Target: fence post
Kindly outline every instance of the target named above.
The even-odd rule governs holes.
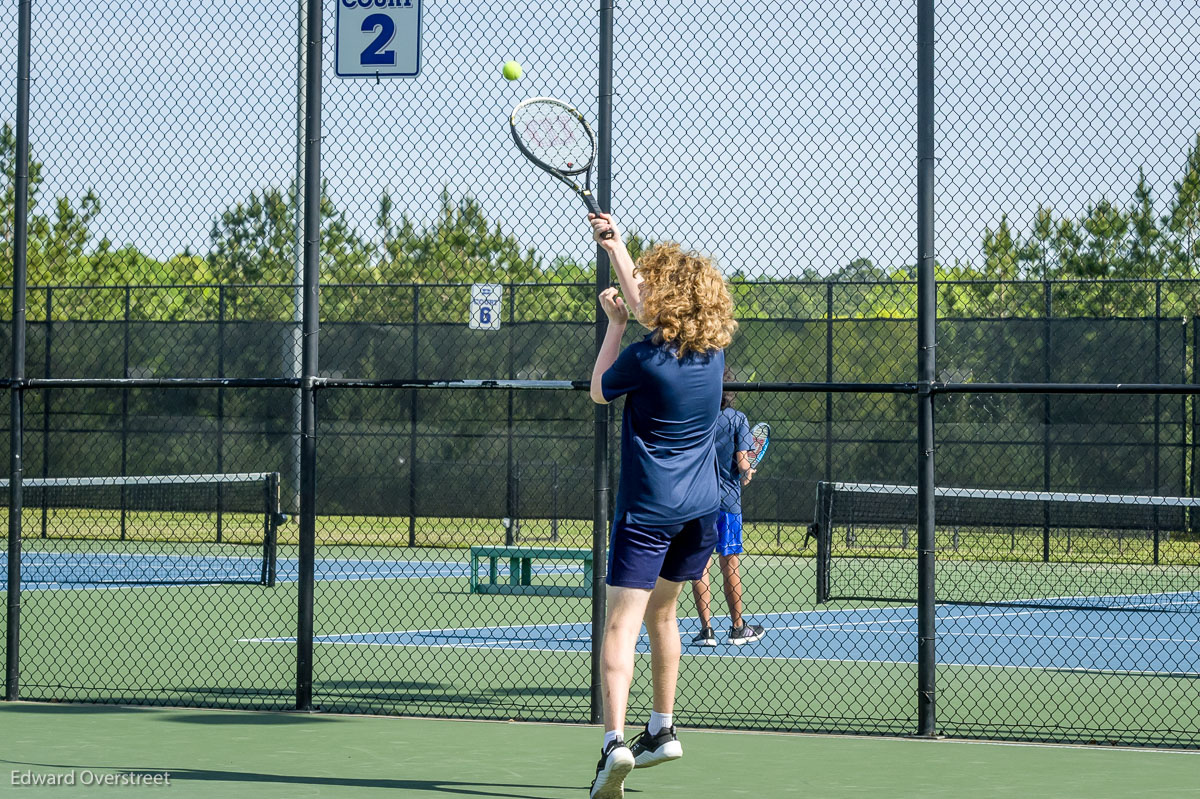
[[[417,474],[417,391],[409,390],[410,432],[409,461],[409,530],[408,543],[409,547],[415,547],[416,543],[415,527],[417,514]],[[414,284],[413,289],[411,355],[411,376],[414,380],[419,377],[418,358],[419,349],[418,344],[420,305],[420,287]]]
[[[935,54],[935,0],[917,0],[918,49],[917,78],[917,138],[918,160],[917,183],[918,291],[918,534],[918,731],[918,736],[936,735],[935,688],[936,666],[934,486],[934,396],[932,386],[936,376],[936,308],[934,215],[935,145],[934,86]]]
[[[306,161],[307,99],[308,53],[306,3],[297,2],[296,73],[296,88],[294,210],[292,238],[293,294],[292,323],[287,329],[289,351],[286,376],[303,378],[304,267],[304,261]],[[287,509],[299,515],[300,507],[301,460],[304,396],[302,388],[291,391],[292,429],[288,437],[289,463],[286,475],[290,483]]]
[[[313,640],[313,608],[315,572],[316,410],[315,381],[318,375],[318,348],[320,229],[320,165],[322,44],[322,4],[320,0],[307,0],[307,55],[305,116],[304,229],[302,389],[301,420],[299,545],[298,556],[298,609],[296,709],[312,710]]]
[[[1188,428],[1184,437],[1190,436],[1190,444],[1185,441],[1185,466],[1190,463],[1190,468],[1186,468],[1187,496],[1194,497],[1197,491],[1197,464],[1200,444],[1197,440],[1197,432],[1200,427],[1200,404],[1195,397],[1187,397],[1190,404],[1190,413],[1185,424]],[[1200,379],[1200,327],[1193,316],[1191,323],[1191,360],[1187,367],[1189,371],[1188,380],[1193,383]],[[1200,527],[1200,519],[1194,509],[1190,508],[1186,510],[1188,515],[1187,531],[1196,532]],[[1185,332],[1185,351],[1188,344],[1187,336]]]
[[[1187,468],[1188,464],[1187,453],[1187,444],[1188,440],[1187,431],[1188,411],[1190,399],[1188,395],[1180,395],[1180,416],[1179,420],[1180,438],[1180,481],[1179,486],[1180,496],[1187,496]],[[1187,339],[1188,321],[1186,317],[1181,319],[1179,362],[1180,374],[1179,379],[1183,382],[1188,382],[1192,379],[1187,370]]]
[[[834,376],[834,359],[833,355],[834,339],[833,321],[834,313],[833,290],[833,283],[826,281],[826,383],[832,383]],[[827,392],[825,396],[825,456],[824,481],[829,482],[833,481],[832,470],[833,444],[833,392]]]
[[[593,520],[593,562],[591,615],[590,721],[595,724],[602,721],[601,651],[606,612],[605,596],[606,552],[609,521],[610,486],[609,472],[611,464],[609,448],[610,434],[609,413],[612,406],[598,405],[594,407],[594,454],[593,473],[594,495]],[[614,26],[614,0],[600,0],[599,20],[597,201],[602,209],[611,210],[612,130],[613,50]],[[596,291],[601,291],[609,286],[610,279],[610,264],[606,252],[597,244]],[[595,306],[595,346],[598,351],[604,339],[606,328],[606,317],[598,302]]]
[[[130,378],[130,363],[131,285],[124,288],[122,377]],[[121,454],[120,473],[123,477],[127,474],[129,423],[129,389],[123,388],[121,392]],[[127,534],[127,489],[123,484],[120,489],[120,540],[125,541]]]
[[[53,308],[53,289],[48,286],[45,290],[45,325],[44,376],[48,378],[52,376]],[[42,394],[43,411],[42,416],[42,478],[49,478],[50,448],[51,390],[44,390]],[[43,501],[41,509],[41,519],[40,534],[42,538],[46,538],[48,533],[48,504]]]
[[[217,369],[218,377],[225,377],[225,343],[226,299],[225,286],[218,286]],[[223,452],[224,444],[225,388],[218,388],[217,392],[216,471],[220,475],[224,470]],[[216,485],[217,501],[217,542],[221,542],[223,538],[224,485],[219,481]]]
[[[519,538],[519,523],[517,516],[513,441],[514,427],[514,391],[510,388],[507,392],[506,435],[506,483],[505,514],[507,521],[505,528],[505,546],[512,546]],[[513,324],[516,287],[510,285],[510,301],[506,303],[508,320],[506,337],[507,345],[507,376],[510,380],[515,378],[514,364]]]
[[[1153,397],[1154,409],[1153,468],[1153,478],[1154,492],[1156,496],[1161,494],[1160,452],[1161,446],[1161,394],[1155,394]],[[1161,383],[1161,351],[1162,347],[1161,332],[1161,281],[1155,280],[1154,359],[1154,383]],[[1153,564],[1158,565],[1160,561],[1160,514],[1158,506],[1154,507],[1153,553]]]
[[[29,163],[29,103],[31,16],[31,0],[19,0],[16,138],[15,147],[12,317],[11,377],[15,382],[25,378],[26,292],[27,267]],[[15,384],[10,390],[10,468],[8,534],[5,699],[12,701],[19,699],[19,637],[21,579],[22,453],[22,413],[23,393],[20,384]]]
[[[1043,342],[1043,382],[1050,382],[1052,375],[1052,323],[1053,311],[1052,282],[1044,279],[1043,283],[1044,305]],[[1042,406],[1043,433],[1042,437],[1043,471],[1042,490],[1049,492],[1052,487],[1051,427],[1052,423],[1051,398],[1050,394],[1044,394]],[[1048,504],[1043,503],[1043,542],[1042,561],[1048,563],[1050,559],[1050,512]]]
[[[1189,410],[1191,399],[1188,395],[1180,395],[1179,439],[1180,475],[1179,491],[1181,496],[1188,496],[1188,434]],[[1179,379],[1183,382],[1189,382],[1194,379],[1190,374],[1188,368],[1187,348],[1188,334],[1188,319],[1184,316],[1181,320],[1179,361],[1180,375]],[[1190,510],[1185,508],[1182,514],[1181,525],[1183,531],[1189,530]]]

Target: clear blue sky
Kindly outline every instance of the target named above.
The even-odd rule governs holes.
[[[785,276],[809,267],[827,271],[862,256],[891,267],[914,262],[915,2],[890,0],[707,4],[621,0],[617,12],[614,205],[621,220],[656,238],[673,237],[715,255],[727,270]],[[106,206],[94,232],[161,256],[189,247],[203,253],[214,216],[255,189],[290,182],[294,168],[296,8],[282,3],[242,4],[96,0],[91,4],[35,6],[32,153],[46,164],[44,198],[96,189]],[[941,261],[977,258],[982,229],[1005,211],[1025,226],[1039,203],[1075,215],[1102,196],[1128,203],[1141,166],[1164,202],[1200,124],[1200,3],[1166,0],[1105,9],[1093,0],[939,2],[938,250]],[[489,215],[545,256],[591,257],[579,201],[518,157],[507,135],[507,111],[524,96],[546,94],[570,99],[595,121],[597,2],[490,2],[429,0],[424,8],[423,75],[377,83],[333,77],[333,2],[327,3],[323,168],[335,202],[367,233],[383,189],[420,220],[430,218],[442,188],[479,197]],[[15,35],[3,41],[4,119],[15,119]],[[527,77],[508,85],[498,72],[507,57],[523,62]],[[16,33],[16,3],[0,8],[0,25]]]

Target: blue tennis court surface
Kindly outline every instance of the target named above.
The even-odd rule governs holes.
[[[939,665],[1059,669],[1200,676],[1200,641],[1195,614],[1170,612],[1088,611],[1047,608],[961,607],[941,606],[937,613]],[[753,644],[703,649],[687,646],[699,625],[697,619],[681,619],[684,655],[916,664],[916,610],[913,606],[843,610],[821,610],[753,615],[751,620],[768,628],[766,638]],[[354,633],[316,636],[315,643],[333,645],[446,647],[567,652],[590,651],[590,624],[582,623]],[[637,651],[648,654],[648,641],[643,633]],[[258,642],[289,642],[294,639],[247,639]]]
[[[167,554],[107,552],[67,552],[26,550],[21,557],[23,590],[75,589],[104,586],[185,583],[255,582],[261,575],[263,555]],[[317,559],[315,566],[316,580],[361,580],[467,578],[470,570],[467,562],[414,560],[354,559]],[[581,574],[583,565],[579,563],[533,563],[533,574]],[[295,582],[298,578],[298,561],[293,558],[280,558],[276,566],[277,582]],[[0,553],[0,587],[6,586],[7,553]],[[500,564],[500,576],[508,577],[507,562]]]

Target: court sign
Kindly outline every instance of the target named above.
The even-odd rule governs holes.
[[[420,70],[421,0],[337,0],[335,63],[336,75],[340,77],[416,77]]]
[[[501,325],[501,312],[503,288],[502,284],[494,284],[476,283],[472,285],[470,307],[469,328],[477,330],[499,330]]]

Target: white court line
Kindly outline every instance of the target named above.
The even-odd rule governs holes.
[[[1038,608],[1015,611],[1009,611],[989,613],[964,614],[948,616],[937,616],[936,621],[954,621],[964,619],[995,618],[1010,616],[1035,615],[1045,615],[1081,612],[1073,609],[1055,609],[1051,608],[1043,609]],[[916,618],[910,619],[885,619],[857,622],[836,622],[828,624],[820,624],[773,627],[770,629],[785,630],[816,629],[829,628],[849,628],[863,626],[904,623],[916,624]],[[1122,611],[1104,610],[1095,612],[1113,613]]]
[[[1200,677],[1200,672],[1171,672],[1136,670],[1106,669],[1090,667],[1043,666],[964,663],[938,661],[938,667],[950,666],[968,668],[982,668],[1141,676],[1176,677]],[[749,653],[732,654],[711,652],[698,653],[683,651],[680,656],[702,659],[729,659],[825,663],[844,663],[917,666],[917,661],[841,658],[825,658],[767,655],[756,656]],[[405,644],[395,643],[314,641],[313,643],[344,646],[419,647],[429,649],[481,649],[481,647],[465,644]],[[591,654],[589,649],[569,650],[511,646],[490,648],[513,652],[532,652],[562,654]],[[295,643],[295,638],[276,638],[272,639],[238,639],[238,642],[271,643]],[[636,656],[649,657],[649,653],[637,652]]]
[[[1100,636],[1066,635],[1009,634],[988,633],[938,633],[937,638],[973,637],[988,638],[1019,638],[1065,640],[1114,641],[1145,642],[1162,642],[1196,644],[1200,644],[1200,639],[1177,638],[1136,637]]]
[[[247,555],[208,555],[192,553],[173,554],[98,552],[87,552],[85,553],[62,553],[62,557],[56,560],[48,561],[29,561],[23,552],[21,560],[22,565],[27,565],[31,563],[44,565],[50,563],[61,565],[66,561],[95,560],[126,558],[172,559],[189,560],[213,560],[262,561],[261,556]],[[52,555],[56,553],[36,552],[35,555]],[[6,556],[0,560],[7,560]],[[247,546],[257,546],[252,544]]]
[[[965,637],[1003,639],[1076,640],[1126,642],[1200,644],[1200,639],[1182,638],[1106,636],[1026,634],[1021,633],[1003,634],[997,633],[937,632],[937,640]],[[355,644],[363,642],[328,640],[330,639],[365,636],[424,636],[433,635],[432,631],[398,631],[387,633],[347,633],[317,636],[324,639],[321,643],[338,644],[336,643]],[[767,628],[769,632],[776,631],[826,628],[835,631],[845,628],[822,625],[813,626],[773,627]],[[913,635],[912,629],[881,629],[874,632],[890,635]],[[295,639],[239,639],[240,642],[260,642]],[[590,638],[575,638],[565,637],[553,639],[557,641],[590,641]],[[512,638],[510,639],[495,639],[505,643],[520,643],[526,639]],[[425,646],[420,643],[396,644],[407,646]],[[645,634],[639,634],[638,640],[649,637]],[[484,631],[498,628],[479,628]],[[484,646],[482,639],[479,645]]]
[[[936,641],[964,637],[1003,639],[1079,640],[1098,641],[1155,642],[1190,644],[1200,644],[1200,639],[1180,638],[1142,637],[1067,635],[1052,635],[1021,633],[1008,633],[943,632],[939,630],[936,635]],[[880,629],[873,632],[889,635],[913,635],[912,629]],[[806,629],[797,627],[769,628],[773,630],[789,630]],[[832,628],[836,631],[843,628]]]
[[[326,637],[342,635],[393,635],[417,633],[459,633],[500,629],[560,629],[578,625],[590,626],[590,621],[541,624],[463,627],[455,628],[434,628],[414,630],[392,630],[357,633],[336,633]],[[822,609],[755,614],[755,618],[767,620],[772,619],[781,620],[786,617],[801,617],[815,614],[878,613],[901,611],[915,611],[916,607],[909,605],[878,607]],[[965,619],[1078,612],[1073,610],[1049,608],[1033,608],[1009,611],[938,616],[937,621]],[[832,622],[828,624],[820,624],[785,626],[770,626],[771,630],[817,629],[841,625],[846,627],[917,622],[914,618],[887,618],[856,622]],[[244,642],[281,640],[282,639],[237,639]],[[698,617],[683,617],[680,621],[699,621]],[[713,616],[715,620],[727,620],[728,616]],[[647,637],[645,633],[640,633],[639,638]]]
[[[546,624],[506,625],[499,627],[480,626],[467,628],[434,628],[428,629],[375,631],[360,633],[338,633],[329,635],[386,635],[416,633],[459,633],[483,630],[506,629],[514,630],[521,629],[549,629],[570,627],[578,625],[586,627],[592,623],[588,621],[562,622]],[[757,614],[755,618],[780,618],[786,616],[800,616],[817,613],[856,613],[865,611],[860,608],[817,610],[778,612],[764,614]],[[295,639],[264,638],[237,639],[242,642],[290,640]],[[864,610],[876,611],[894,610],[899,608],[872,608]],[[680,621],[699,621],[698,617],[683,617]],[[726,620],[728,616],[713,616],[713,620]],[[900,620],[885,620],[892,624]],[[643,632],[638,638],[648,637]],[[787,629],[773,627],[770,629]]]

